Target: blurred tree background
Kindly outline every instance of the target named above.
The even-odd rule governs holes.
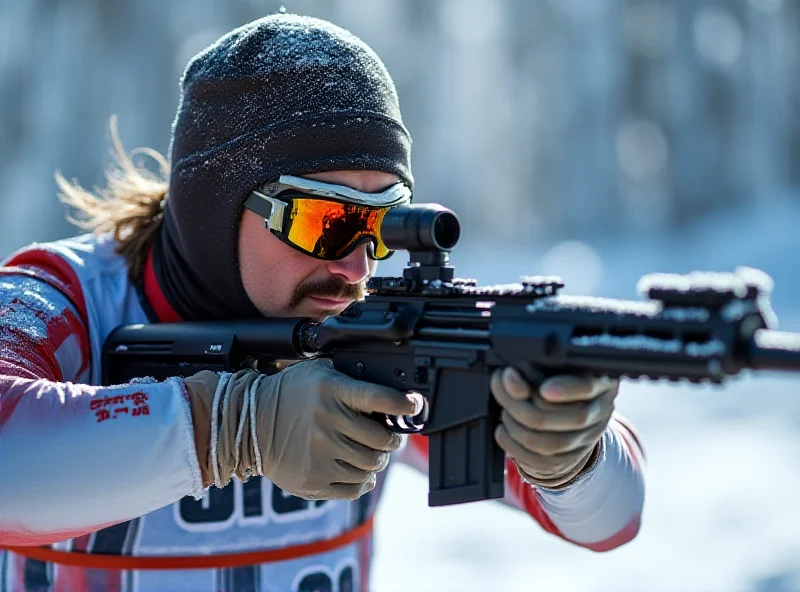
[[[325,17],[358,34],[380,54],[396,80],[406,123],[415,138],[414,165],[420,201],[441,201],[459,211],[470,238],[496,237],[511,241],[550,241],[561,237],[668,232],[697,217],[735,203],[769,200],[797,183],[799,173],[793,165],[800,145],[800,131],[792,107],[796,102],[800,3],[777,0],[296,0],[284,2],[288,11]],[[221,0],[109,2],[102,0],[4,0],[0,10],[0,251],[71,233],[55,197],[54,170],[88,185],[100,183],[107,160],[108,117],[116,113],[125,147],[149,146],[165,153],[178,96],[178,80],[189,57],[230,29],[280,8],[280,2],[263,0]]]

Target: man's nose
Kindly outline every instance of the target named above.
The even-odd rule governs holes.
[[[368,277],[369,271],[368,245],[363,243],[345,257],[339,260],[329,262],[327,265],[328,270],[331,274],[343,276],[346,281],[353,284],[363,281]]]

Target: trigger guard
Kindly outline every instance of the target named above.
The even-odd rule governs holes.
[[[398,416],[383,415],[385,423],[390,430],[395,433],[406,434],[412,434],[419,433],[424,429],[424,425],[428,418],[429,410],[428,400],[423,397],[423,406],[421,411],[415,416],[408,415]]]

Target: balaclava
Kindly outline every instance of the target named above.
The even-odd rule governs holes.
[[[395,85],[379,57],[365,43],[348,32],[320,19],[277,13],[253,22],[227,34],[190,60],[181,81],[181,99],[173,125],[170,154],[172,168],[162,227],[153,248],[153,264],[156,278],[169,303],[184,320],[205,320],[256,317],[260,314],[246,295],[238,264],[238,230],[243,204],[252,189],[283,174],[298,175],[340,169],[377,170],[396,174],[410,187],[414,187],[410,166],[410,136],[402,122]]]

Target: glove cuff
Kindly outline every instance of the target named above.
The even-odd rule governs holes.
[[[192,409],[193,422],[195,426],[195,443],[202,474],[204,487],[212,486],[225,487],[233,474],[243,482],[255,474],[263,475],[255,428],[255,402],[254,390],[265,376],[251,370],[243,370],[234,374],[224,373],[220,374],[204,371],[184,380]]]
[[[184,389],[190,406],[193,427],[195,447],[202,476],[203,488],[208,487],[215,483],[214,477],[213,462],[210,456],[211,442],[211,411],[216,390],[220,380],[220,375],[210,371],[202,371],[183,380]]]
[[[553,490],[561,490],[567,488],[585,474],[591,471],[598,463],[600,456],[601,442],[598,442],[571,470],[561,475],[550,477],[536,477],[531,474],[521,465],[514,459],[513,461],[523,480],[529,484],[538,487],[542,487]]]

